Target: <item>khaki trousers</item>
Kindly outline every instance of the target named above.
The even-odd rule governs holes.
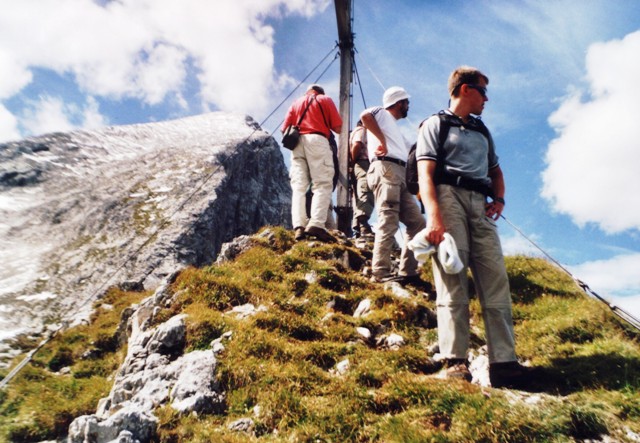
[[[510,290],[496,223],[485,215],[485,198],[482,194],[457,187],[446,185],[439,185],[437,189],[438,201],[445,228],[454,237],[460,258],[465,266],[464,270],[454,275],[446,274],[434,254],[433,271],[437,294],[437,307],[438,329],[440,352],[444,358],[466,359],[469,345],[469,300],[467,274],[466,268],[470,268],[479,300],[481,305],[490,363],[516,361]]]
[[[364,216],[368,220],[373,212],[374,206],[374,197],[367,181],[367,173],[370,166],[369,160],[358,160],[354,165],[354,175],[356,180],[354,196],[353,195],[354,205],[354,227],[357,226],[357,218]]]
[[[300,141],[292,152],[291,164],[289,173],[292,192],[292,223],[294,228],[301,227],[315,227],[326,229],[326,223],[332,196],[334,168],[332,153],[328,140],[324,136],[316,134],[305,134],[300,136]],[[306,193],[310,185],[313,193],[311,202],[310,217],[307,217],[306,208]]]
[[[408,242],[420,231],[425,228],[425,221],[421,213],[415,197],[406,189],[406,172],[404,167],[391,162],[383,161],[373,161],[370,166],[367,177],[369,187],[373,191],[377,217],[377,228],[375,234],[372,268],[373,275],[378,278],[384,278],[392,275],[391,254],[396,234],[401,221],[406,227],[406,234],[400,260],[399,275],[404,276],[417,275],[418,264],[412,251],[407,248]]]

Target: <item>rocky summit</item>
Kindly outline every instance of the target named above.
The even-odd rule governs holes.
[[[0,145],[0,320],[1,340],[5,343],[17,334],[39,331],[44,325],[83,319],[89,313],[92,303],[107,287],[118,285],[128,289],[154,289],[166,275],[185,265],[202,265],[214,261],[222,244],[241,234],[251,234],[264,225],[288,225],[290,221],[290,190],[285,163],[278,144],[248,116],[228,113],[211,113],[182,119],[157,123],[107,127],[99,130],[54,133]]]

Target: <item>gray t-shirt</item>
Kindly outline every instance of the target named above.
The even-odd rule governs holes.
[[[489,170],[499,165],[498,158],[492,138],[487,139],[482,133],[467,126],[451,126],[443,147],[445,154],[445,160],[444,165],[446,172],[458,176],[481,181],[489,185],[491,181],[488,175]],[[439,139],[441,120],[436,114],[425,121],[420,130],[417,141],[416,160],[437,160],[438,156]]]

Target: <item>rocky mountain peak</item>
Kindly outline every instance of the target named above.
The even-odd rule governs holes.
[[[249,116],[227,113],[211,113],[177,120],[156,123],[108,127],[97,130],[49,134],[0,145],[0,322],[4,340],[16,334],[37,330],[45,322],[85,318],[93,300],[108,286],[119,284],[127,287],[153,289],[165,275],[184,265],[201,265],[214,261],[223,243],[239,235],[252,233],[264,225],[288,225],[290,221],[290,190],[285,163],[277,143]]]

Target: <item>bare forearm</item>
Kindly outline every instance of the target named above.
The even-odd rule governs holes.
[[[445,227],[442,219],[438,202],[436,188],[434,180],[436,161],[420,160],[418,164],[419,188],[420,196],[427,212],[427,234],[426,239],[433,244],[439,244],[444,238]]]
[[[375,118],[371,113],[367,112],[361,114],[361,119],[364,127],[374,135],[380,142],[380,146],[372,146],[371,148],[375,150],[376,155],[383,156],[387,154],[386,139]]]
[[[495,220],[499,218],[504,210],[505,202],[505,196],[506,188],[503,174],[500,167],[498,166],[489,170],[489,175],[492,181],[492,188],[494,200],[486,205],[486,215]]]
[[[351,157],[354,161],[360,157],[362,150],[364,146],[362,142],[355,142],[351,147]]]

